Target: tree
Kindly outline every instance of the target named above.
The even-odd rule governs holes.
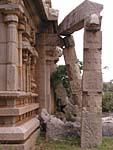
[[[66,66],[64,65],[59,65],[56,69],[56,71],[52,73],[51,78],[51,83],[54,88],[60,83],[62,83],[67,92],[68,96],[69,96],[71,92],[70,88],[69,79],[67,73]]]

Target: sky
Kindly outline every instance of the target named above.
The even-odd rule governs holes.
[[[102,65],[103,77],[103,81],[107,82],[113,79],[113,40],[113,20],[112,16],[113,12],[113,1],[111,0],[91,0],[91,1],[99,3],[103,5],[104,7],[103,11],[101,13],[102,17],[103,15],[102,22],[102,26],[101,28],[103,36],[102,43]],[[67,15],[80,4],[85,0],[52,0],[52,7],[59,10],[59,23],[63,20],[66,15]],[[83,29],[79,31],[78,31],[73,34],[75,39],[75,47],[78,59],[82,61],[83,59]],[[61,58],[58,64],[64,64],[64,62],[63,58]],[[105,68],[107,69],[104,69]]]

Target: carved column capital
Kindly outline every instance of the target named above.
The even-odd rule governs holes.
[[[84,25],[85,30],[90,31],[96,32],[96,31],[100,30],[101,26],[101,19],[102,17],[96,14],[92,14],[90,15],[85,18]]]
[[[15,14],[8,14],[4,17],[4,21],[7,23],[12,23],[10,22],[17,23],[18,23],[18,16]]]
[[[53,61],[54,59],[55,62],[59,60],[59,57],[63,56],[62,55],[62,53],[61,48],[57,47],[55,47],[51,50],[46,50],[46,60],[52,60]]]
[[[70,36],[66,36],[64,39],[64,43],[66,48],[73,47],[75,46],[74,38],[71,34]]]

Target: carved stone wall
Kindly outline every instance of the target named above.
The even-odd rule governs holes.
[[[23,8],[23,1],[18,0],[18,1],[9,0],[7,1],[0,1],[0,31],[2,36],[0,38],[0,95],[0,149],[7,150],[11,148],[17,150],[15,149],[24,150],[29,150],[34,147],[36,137],[39,131],[39,122],[36,117],[38,112],[39,106],[37,99],[36,89],[35,74],[35,68],[36,60],[38,55],[36,50],[34,46],[35,44],[35,37],[34,37],[36,30],[34,27],[33,22],[29,17],[29,13],[24,12],[25,6]]]

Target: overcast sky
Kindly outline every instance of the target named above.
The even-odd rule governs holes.
[[[103,67],[108,66],[107,69],[103,69],[103,80],[106,81],[111,81],[109,80],[113,79],[113,16],[112,18],[113,12],[113,1],[111,0],[90,0],[104,5],[104,8],[101,14],[103,17],[102,22],[103,40],[102,57],[102,68],[105,68]],[[52,0],[52,4],[53,8],[58,9],[59,11],[59,24],[63,19],[64,17],[80,4],[85,0]],[[79,60],[83,60],[83,29],[79,31],[74,33],[75,42],[76,46],[75,49],[76,47],[77,56]],[[59,63],[62,64],[64,64],[64,62],[62,58]]]

